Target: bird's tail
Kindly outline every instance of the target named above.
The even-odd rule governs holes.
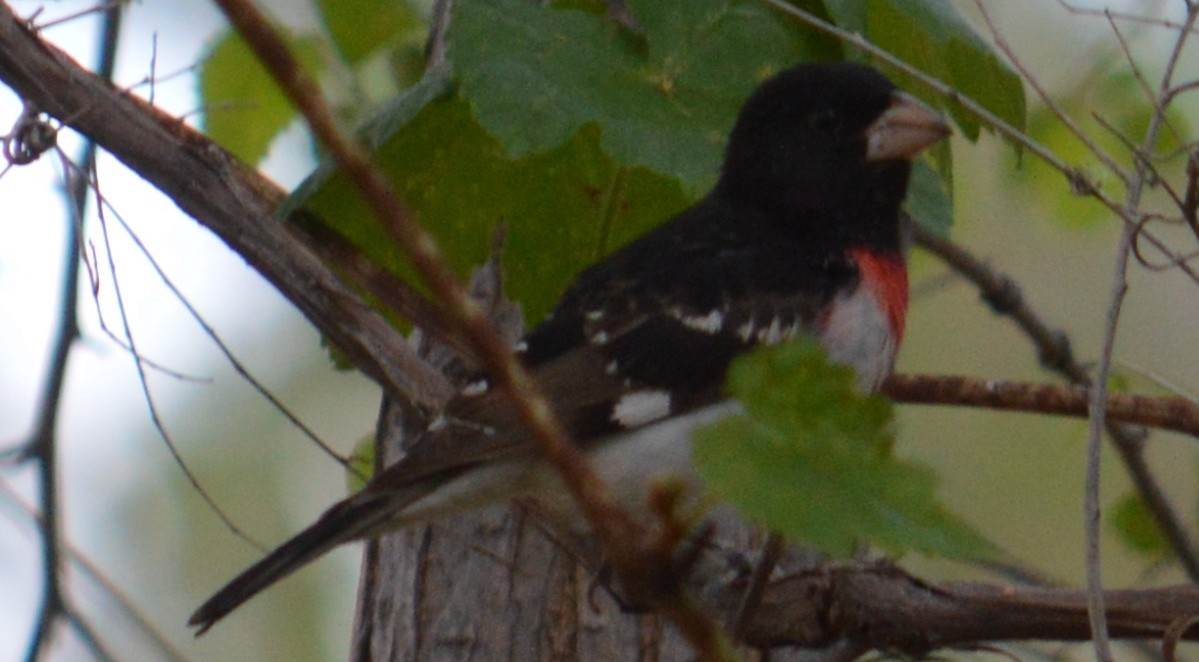
[[[341,544],[367,537],[378,532],[389,518],[392,511],[390,500],[381,494],[365,500],[359,495],[338,503],[325,512],[315,523],[270,553],[264,558],[240,574],[198,608],[188,621],[189,626],[199,626],[195,636],[201,635],[219,620],[261,591]]]

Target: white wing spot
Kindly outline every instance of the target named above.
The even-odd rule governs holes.
[[[634,428],[670,415],[671,405],[671,396],[669,392],[660,390],[644,390],[625,394],[616,402],[611,414],[611,420],[625,428]]]
[[[779,343],[783,336],[781,321],[778,317],[774,317],[768,327],[760,330],[757,333],[758,341],[767,345],[771,345]]]
[[[599,345],[605,345],[609,340],[609,336],[607,332],[601,330],[591,335],[589,339],[592,344]]]
[[[724,313],[718,309],[714,309],[705,315],[685,315],[676,313],[676,316],[685,327],[705,333],[712,334],[718,333],[722,328],[724,321]]]
[[[609,362],[605,366],[605,374],[610,376],[614,376],[618,374],[619,370],[618,361],[614,360]]]
[[[788,325],[784,325],[781,318],[775,316],[768,327],[756,330],[756,337],[758,342],[768,345],[774,345],[786,340],[793,339],[805,331],[802,322],[797,320]],[[754,335],[755,331],[750,324],[738,328],[738,333],[744,339]]]
[[[600,320],[603,316],[605,312],[601,309],[596,310],[588,311],[585,315],[586,320],[594,322]]]
[[[487,379],[480,379],[466,385],[461,391],[461,395],[464,397],[475,397],[485,393],[489,390],[490,385]]]
[[[452,416],[447,416],[443,414],[429,427],[429,431],[433,432],[449,426],[471,430],[489,436],[493,436],[496,432],[494,427],[470,420]]]
[[[751,319],[736,329],[736,334],[740,337],[743,342],[749,342],[752,337],[753,337],[755,329],[754,321]]]
[[[522,340],[515,345],[514,348],[515,353],[523,353],[527,352],[528,348],[528,343]]]

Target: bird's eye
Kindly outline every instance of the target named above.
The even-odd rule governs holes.
[[[824,133],[836,133],[840,127],[841,119],[838,113],[831,109],[824,109],[815,112],[810,116],[809,120],[812,127]]]

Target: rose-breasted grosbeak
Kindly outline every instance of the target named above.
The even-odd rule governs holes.
[[[902,335],[907,302],[907,280],[901,241],[900,206],[907,189],[911,158],[949,133],[944,120],[869,67],[841,63],[799,65],[768,80],[745,103],[729,139],[721,175],[712,192],[692,207],[580,274],[547,320],[532,330],[517,347],[575,442],[584,448],[601,477],[636,511],[655,477],[689,474],[689,431],[737,409],[721,393],[731,359],[756,345],[777,343],[805,334],[815,337],[834,359],[856,368],[858,387],[872,391],[890,372]],[[523,496],[533,496],[553,509],[570,510],[566,491],[539,456],[505,397],[482,376],[454,398],[408,455],[376,476],[363,490],[330,508],[318,521],[233,580],[190,617],[201,633],[254,594],[342,543],[365,538],[454,511]]]

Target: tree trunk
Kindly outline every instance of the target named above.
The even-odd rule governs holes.
[[[693,657],[686,644],[654,615],[626,614],[602,587],[592,589],[592,574],[544,532],[532,515],[519,505],[493,507],[426,526],[412,527],[384,537],[366,546],[351,660],[685,660]],[[380,418],[380,430],[402,430],[407,419],[403,406],[385,397]],[[386,440],[390,461],[395,459],[402,433]]]

